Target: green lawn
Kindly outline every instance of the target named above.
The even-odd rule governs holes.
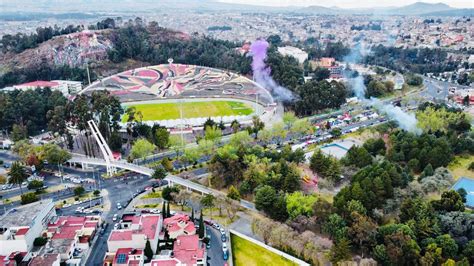
[[[183,116],[185,118],[210,117],[217,116],[245,115],[249,115],[253,112],[253,108],[242,102],[230,101],[211,101],[207,102],[193,102],[173,103],[154,103],[130,105],[123,104],[125,108],[132,106],[142,113],[144,121],[151,120],[157,120],[180,119],[180,105],[182,106]],[[124,115],[121,120],[126,123],[128,116]]]
[[[472,155],[462,155],[460,156],[455,156],[455,157],[452,162],[448,165],[448,169],[452,172],[453,175],[456,180],[460,177],[465,177],[474,178],[474,172],[469,170],[468,169],[469,164],[474,161],[474,156]]]
[[[276,265],[283,266],[290,265],[298,265],[262,247],[244,239],[233,234],[231,234],[232,253],[234,265],[239,266],[253,266]]]

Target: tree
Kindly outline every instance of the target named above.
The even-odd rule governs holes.
[[[469,261],[471,264],[474,263],[474,240],[470,240],[472,241],[469,241],[465,247],[464,246],[463,254]]]
[[[44,237],[38,237],[34,239],[33,245],[36,247],[44,246],[48,241],[48,239]]]
[[[330,254],[331,262],[335,264],[336,264],[341,261],[349,260],[351,258],[350,247],[350,241],[345,238],[343,238],[337,242],[331,247]]]
[[[442,250],[442,254],[443,258],[447,259],[450,258],[454,258],[457,256],[458,250],[458,246],[453,238],[448,234],[438,236],[435,240],[438,247],[439,246]]]
[[[229,190],[227,194],[227,197],[234,200],[240,200],[241,196],[238,190],[232,185],[229,188]]]
[[[167,217],[166,203],[164,200],[162,204],[162,209],[161,213],[162,213],[164,219],[169,217]]]
[[[290,111],[291,112],[285,112],[283,115],[283,123],[284,123],[287,130],[290,130],[294,124],[297,120],[297,117],[296,117],[294,112]]]
[[[168,157],[164,157],[161,161],[161,164],[166,171],[172,171],[174,169],[173,165],[171,161]]]
[[[33,192],[27,192],[29,193],[22,194],[21,197],[21,203],[22,205],[27,204],[38,201],[39,199],[35,193]]]
[[[113,131],[110,136],[108,143],[111,150],[116,152],[120,152],[122,149],[122,137],[121,137],[119,132],[115,131]]]
[[[158,148],[159,149],[164,149],[168,147],[169,143],[170,134],[168,131],[165,127],[157,126],[153,126],[154,129],[153,142]]]
[[[44,185],[43,181],[36,180],[32,180],[32,181],[28,183],[28,189],[37,189],[43,187]]]
[[[194,147],[190,147],[192,148],[186,148],[184,151],[184,153],[182,159],[185,163],[185,167],[187,167],[188,164],[193,164],[197,162],[197,161],[201,156],[201,152],[198,148]]]
[[[249,133],[255,134],[255,138],[259,137],[258,136],[259,131],[261,131],[265,126],[264,122],[257,116],[253,116],[252,119],[252,127],[249,128]]]
[[[167,217],[171,217],[171,214],[170,203],[171,202],[167,201],[166,216]]]
[[[273,205],[277,198],[277,196],[275,190],[271,187],[267,185],[264,185],[256,191],[255,198],[255,205],[258,210],[262,210],[266,213],[271,213],[273,210]]]
[[[232,135],[230,139],[230,144],[234,146],[234,147],[238,147],[247,148],[251,142],[252,140],[252,139],[247,131],[240,131],[242,132],[238,132]]]
[[[230,127],[232,128],[233,132],[234,133],[238,132],[238,129],[239,131],[241,125],[240,124],[237,120],[233,120],[231,123]]]
[[[362,168],[372,163],[372,157],[368,151],[363,147],[352,146],[347,153],[345,158],[345,162],[349,165],[354,165],[360,168]]]
[[[422,179],[422,178],[431,176],[435,173],[434,172],[433,168],[431,164],[427,164],[422,173],[420,176],[420,179]]]
[[[208,208],[209,208],[211,215],[212,218],[212,209],[215,205],[215,198],[212,194],[208,194],[203,197],[202,197],[200,202],[203,207]]]
[[[216,142],[218,142],[220,139],[222,135],[222,130],[215,125],[213,126],[209,126],[205,127],[204,139],[209,140]]]
[[[166,170],[165,169],[161,167],[157,167],[154,172],[152,176],[152,178],[160,180],[164,180],[162,179],[166,178],[167,174],[168,174]]]
[[[448,191],[446,191],[442,193],[441,198],[440,200],[435,200],[431,203],[436,210],[446,212],[460,211],[464,211],[464,204],[462,200],[462,198],[456,191],[452,190]]]
[[[93,195],[97,197],[98,196],[99,196],[101,192],[99,191],[101,190],[94,190]]]
[[[141,138],[137,140],[136,140],[132,147],[130,154],[130,158],[133,160],[134,159],[142,158],[152,154],[152,153],[155,149],[155,145],[151,143],[148,140]]]
[[[180,136],[176,135],[171,135],[169,141],[169,145],[171,149],[175,151],[176,157],[180,158],[179,157],[179,154],[180,150],[184,148],[184,144],[182,139]]]
[[[162,196],[166,201],[170,201],[173,200],[172,194],[175,193],[179,193],[179,188],[177,186],[169,187],[171,186],[167,186],[163,188],[162,192]]]
[[[465,204],[467,200],[466,196],[467,198],[467,191],[463,188],[459,188],[457,191],[457,193],[461,196],[463,204],[464,202]]]
[[[323,227],[323,231],[329,234],[331,238],[331,239],[336,240],[336,242],[347,237],[347,231],[348,229],[344,220],[340,215],[336,214],[331,214],[328,218],[326,223],[325,223]]]
[[[181,190],[175,195],[174,199],[177,204],[181,206],[181,211],[184,211],[184,206],[186,206],[188,204],[187,201],[191,196],[192,195],[190,191],[185,190]]]
[[[22,192],[21,185],[26,179],[27,178],[27,174],[24,167],[18,162],[13,162],[9,173],[8,174],[10,178],[9,181],[9,183],[13,184],[17,184],[19,185],[21,194],[23,194]]]
[[[313,75],[313,79],[318,82],[329,78],[330,77],[330,73],[329,69],[320,67],[317,67],[314,71]]]
[[[78,188],[77,186],[74,190],[74,195],[76,196],[80,196],[84,194],[85,192],[85,191],[84,187],[80,186]]]
[[[310,217],[313,213],[313,206],[317,199],[316,195],[305,195],[300,191],[296,191],[286,197],[286,203],[287,211],[289,215],[290,219],[295,219],[297,216],[301,215]]]
[[[154,254],[152,249],[151,246],[150,241],[147,239],[146,245],[144,250],[144,254],[147,258],[147,262],[148,262],[152,259]]]
[[[202,212],[202,208],[200,212],[199,225],[198,234],[200,239],[204,238],[205,229],[204,220]]]
[[[367,216],[356,212],[352,212],[351,216],[352,224],[348,230],[348,234],[350,238],[353,242],[357,242],[358,246],[362,252],[362,257],[376,244],[377,224],[371,219]]]

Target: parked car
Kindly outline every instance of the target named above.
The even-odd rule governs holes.
[[[114,214],[113,218],[112,219],[115,223],[118,219],[118,214]]]
[[[114,230],[120,229],[120,225],[117,223],[115,223],[114,226]]]
[[[120,209],[118,210],[122,209],[121,203],[117,203],[117,209]]]
[[[222,242],[224,242],[224,244],[227,240],[227,238],[225,234],[222,234],[221,237]]]
[[[225,235],[225,230],[222,226],[220,229],[220,233],[223,235]]]

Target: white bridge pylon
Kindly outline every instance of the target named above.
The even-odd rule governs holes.
[[[91,130],[92,134],[96,140],[99,147],[103,155],[104,159],[106,162],[107,174],[110,176],[116,173],[116,167],[112,166],[111,162],[115,161],[113,154],[104,138],[100,132],[94,120],[90,120],[87,122]]]

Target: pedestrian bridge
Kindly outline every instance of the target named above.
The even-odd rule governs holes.
[[[73,155],[71,159],[67,162],[81,164],[85,169],[88,165],[109,166],[130,171],[148,176],[152,176],[154,170],[146,167],[126,162],[122,160],[106,162],[104,159],[87,157],[79,155]],[[199,192],[203,194],[215,194],[214,191],[204,186],[194,182],[184,179],[180,177],[168,174],[165,179],[170,186],[176,184],[187,188],[188,189]]]

